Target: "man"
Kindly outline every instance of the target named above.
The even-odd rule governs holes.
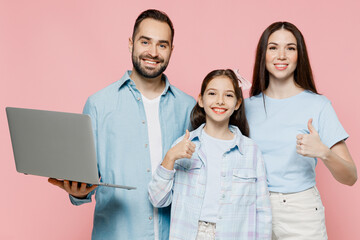
[[[167,67],[173,48],[173,40],[174,32],[172,23],[165,13],[155,10],[147,10],[140,14],[135,23],[132,38],[129,38],[129,49],[132,53],[133,71],[127,71],[121,79],[89,97],[84,108],[84,113],[91,115],[96,146],[99,171],[101,178],[104,182],[125,185],[136,186],[136,190],[126,190],[100,186],[95,190],[96,185],[90,187],[83,183],[79,186],[75,181],[72,185],[67,181],[61,181],[49,178],[49,182],[62,188],[70,194],[71,202],[75,205],[91,202],[91,196],[96,191],[95,197],[96,201],[92,239],[168,239],[169,233],[169,208],[154,209],[149,201],[147,188],[152,176],[152,172],[161,161],[173,142],[185,132],[189,125],[189,117],[192,109],[195,104],[195,100],[170,84],[163,73]]]

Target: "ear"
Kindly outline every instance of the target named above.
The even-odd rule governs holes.
[[[238,110],[242,103],[242,99],[239,99],[235,107],[235,110]]]
[[[132,37],[129,37],[129,41],[128,46],[129,52],[132,53],[133,47],[133,42]]]
[[[203,102],[201,94],[199,94],[198,99],[197,101],[200,107],[203,108],[204,106],[203,107]]]

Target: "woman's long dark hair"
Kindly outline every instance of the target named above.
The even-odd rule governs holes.
[[[241,98],[241,104],[238,110],[235,110],[231,116],[229,122],[229,124],[237,126],[240,130],[242,134],[248,137],[249,135],[249,128],[245,113],[244,101],[242,91],[239,85],[239,80],[235,73],[230,69],[218,69],[220,70],[215,70],[209,73],[204,79],[202,83],[200,96],[203,97],[206,88],[210,82],[212,80],[216,77],[222,76],[227,77],[231,80],[234,87],[236,98],[238,102]],[[191,118],[191,122],[193,129],[197,128],[202,124],[206,122],[206,114],[204,108],[200,107],[198,102],[192,110]]]
[[[266,54],[269,36],[276,31],[283,29],[289,31],[293,34],[297,41],[297,47],[298,55],[297,66],[294,72],[294,78],[297,85],[306,90],[309,90],[315,93],[318,93],[315,85],[306,46],[304,38],[302,34],[296,26],[288,22],[275,22],[265,29],[261,36],[257,46],[255,63],[253,71],[253,81],[252,86],[250,92],[250,96],[254,96],[264,92],[269,85],[269,73],[266,69]]]

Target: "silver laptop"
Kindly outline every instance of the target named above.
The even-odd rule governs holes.
[[[89,115],[70,113],[49,111],[7,107],[6,110],[17,171],[21,173],[48,177],[86,183],[96,185],[121,188],[130,190],[136,188],[131,186],[117,185],[100,182],[98,172],[95,147],[91,121]]]

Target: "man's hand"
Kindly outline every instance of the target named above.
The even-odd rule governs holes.
[[[97,187],[97,185],[93,185],[89,187],[88,187],[86,183],[82,183],[74,182],[74,181],[70,184],[71,183],[67,180],[58,180],[53,178],[49,178],[48,181],[50,183],[64,190],[71,195],[77,198],[82,199],[86,198],[87,195]]]

